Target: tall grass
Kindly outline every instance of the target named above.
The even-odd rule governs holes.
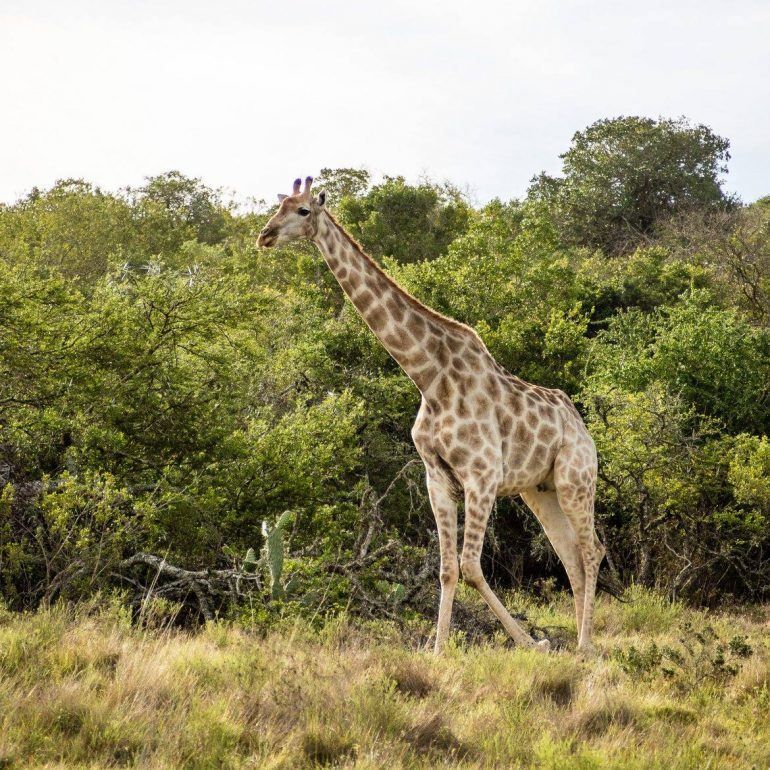
[[[320,630],[295,623],[262,634],[219,622],[196,633],[134,627],[120,609],[56,608],[26,615],[0,614],[0,767],[292,768],[313,767],[400,768],[734,768],[770,766],[770,648],[764,610],[712,616],[690,610],[641,591],[633,591],[629,605],[603,598],[597,616],[601,657],[586,662],[568,650],[546,655],[511,647],[500,636],[485,644],[470,644],[458,633],[441,659],[426,651],[420,630],[406,635],[388,623],[363,626],[339,618]],[[648,645],[681,650],[688,629],[713,628],[714,649],[731,638],[744,637],[751,650],[718,676],[701,679],[688,670],[703,663],[685,657],[676,665],[627,666],[629,648]],[[542,624],[573,630],[568,597],[557,595],[549,605],[536,607],[519,595],[507,599]]]

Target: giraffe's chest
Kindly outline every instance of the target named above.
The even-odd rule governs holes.
[[[475,469],[487,468],[494,465],[499,466],[501,445],[499,427],[493,411],[473,402],[459,404],[444,405],[424,401],[412,432],[416,447],[421,454],[434,453],[454,471],[458,479],[465,479]]]

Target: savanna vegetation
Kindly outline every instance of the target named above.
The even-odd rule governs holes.
[[[292,770],[305,767],[378,768],[447,768],[642,769],[761,768],[770,765],[767,713],[770,706],[770,651],[766,639],[767,612],[716,614],[689,609],[637,588],[625,604],[600,596],[596,624],[607,658],[588,662],[566,652],[548,655],[508,646],[503,631],[480,644],[460,633],[440,658],[424,649],[433,622],[356,621],[341,614],[319,627],[297,617],[260,630],[216,620],[197,633],[167,626],[149,603],[140,627],[121,605],[80,605],[76,611],[59,606],[34,613],[0,615],[0,756],[5,767],[32,768],[248,768]],[[571,623],[571,601],[564,593],[534,603],[521,594],[506,594],[505,600],[543,625],[558,626]]]
[[[573,136],[560,176],[535,175],[525,198],[476,205],[454,185],[392,177],[375,180],[363,169],[323,169],[319,175],[340,220],[402,285],[429,305],[475,327],[500,363],[524,379],[567,391],[581,410],[600,451],[597,528],[608,549],[601,580],[631,603],[604,599],[598,640],[611,660],[595,670],[569,657],[537,670],[529,653],[488,649],[497,628],[465,593],[455,611],[462,635],[449,659],[434,662],[396,643],[426,633],[437,604],[438,549],[421,466],[408,436],[419,394],[366,328],[311,245],[263,251],[255,243],[271,207],[240,209],[204,183],[175,171],[148,179],[142,188],[107,192],[81,180],[65,180],[0,208],[0,558],[2,727],[0,757],[116,764],[186,757],[187,766],[268,765],[295,767],[297,762],[377,764],[380,744],[394,767],[473,763],[497,750],[503,767],[531,758],[559,768],[566,751],[580,768],[606,760],[634,767],[622,736],[639,728],[661,765],[696,767],[712,747],[738,766],[768,764],[768,745],[756,709],[767,708],[766,649],[753,638],[763,626],[742,616],[712,621],[683,605],[719,610],[768,600],[770,535],[770,198],[746,204],[723,191],[730,144],[704,125],[631,117],[600,121]],[[564,574],[532,515],[516,500],[498,501],[483,554],[489,582],[510,595],[537,634],[574,634],[563,594]],[[652,630],[626,621],[641,604],[659,602],[665,621]],[[694,754],[675,764],[676,734],[691,735]],[[46,675],[46,686],[29,692],[32,660]],[[547,731],[521,732],[534,707]],[[754,744],[720,737],[739,728]],[[203,636],[187,635],[202,620],[211,621]],[[321,707],[329,698],[340,707],[332,718]],[[129,721],[129,702],[148,714]],[[327,677],[346,683],[333,695]],[[62,727],[47,733],[36,719]]]

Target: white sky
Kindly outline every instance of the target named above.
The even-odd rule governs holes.
[[[765,0],[512,0],[508,2],[443,0],[313,0],[154,0],[0,0],[0,201],[12,201],[36,186],[50,186],[57,178],[81,177],[109,189],[140,184],[144,176],[174,169],[236,191],[240,197],[267,197],[288,189],[292,179],[327,167],[364,166],[373,172],[447,179],[470,189],[476,201],[521,196],[535,172],[560,170],[558,154],[567,148],[573,133],[599,118],[628,114],[690,118],[731,139],[733,156],[726,186],[748,202],[770,192],[770,3]]]

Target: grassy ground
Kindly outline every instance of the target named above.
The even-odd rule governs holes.
[[[586,663],[569,650],[543,655],[507,646],[502,636],[484,644],[469,644],[456,636],[447,654],[437,659],[424,650],[424,628],[404,633],[385,625],[358,626],[339,620],[319,631],[294,623],[261,635],[222,623],[195,634],[133,628],[118,611],[54,610],[23,616],[0,613],[0,768],[129,766],[155,768],[293,768],[321,766],[366,768],[517,767],[560,768],[762,768],[770,766],[770,647],[766,609],[715,615],[694,612],[637,590],[627,605],[603,597],[596,617],[601,658]],[[507,601],[539,625],[571,626],[568,598],[559,594],[547,605],[533,605],[513,594]]]

